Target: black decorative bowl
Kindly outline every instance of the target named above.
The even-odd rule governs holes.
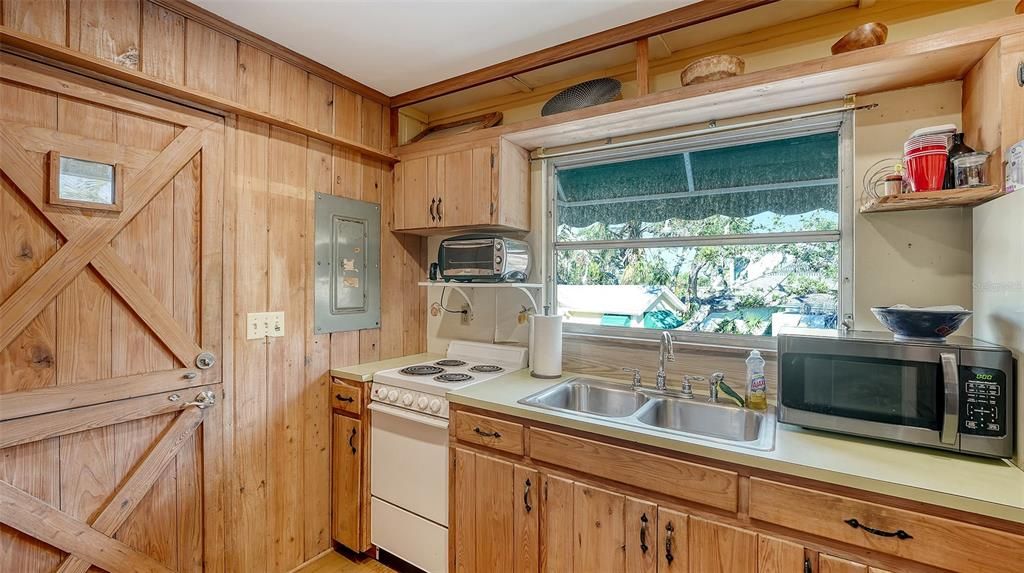
[[[972,315],[972,311],[966,310],[928,310],[903,307],[872,307],[871,311],[880,322],[894,334],[894,338],[898,340],[916,340],[936,341],[940,342],[957,331]]]
[[[621,93],[621,82],[611,78],[600,78],[583,82],[570,87],[552,97],[542,108],[541,115],[547,116],[610,102],[618,98]]]

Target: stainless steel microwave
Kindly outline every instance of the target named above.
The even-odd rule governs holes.
[[[1015,416],[1013,358],[1009,350],[1000,346],[962,337],[950,337],[944,342],[920,342],[898,341],[888,332],[851,331],[846,333],[783,333],[778,338],[779,395],[778,421],[806,427],[991,457],[1012,457]]]
[[[442,240],[439,246],[437,263],[439,278],[446,281],[452,280],[467,282],[524,282],[529,275],[531,259],[529,245],[524,241],[486,234],[472,234],[452,237]]]

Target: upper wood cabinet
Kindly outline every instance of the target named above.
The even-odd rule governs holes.
[[[402,158],[394,169],[394,230],[421,234],[431,234],[473,228],[526,231],[530,228],[529,156],[525,150],[502,139],[496,139],[465,146],[435,151]]]

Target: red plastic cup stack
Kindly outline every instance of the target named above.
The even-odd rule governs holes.
[[[914,192],[942,190],[947,164],[947,153],[949,142],[948,133],[934,133],[912,136],[904,145],[904,161],[907,177]]]

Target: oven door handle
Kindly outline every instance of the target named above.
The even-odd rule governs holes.
[[[957,356],[953,353],[941,353],[940,357],[943,375],[944,399],[943,417],[940,436],[941,443],[949,445],[955,444],[959,429],[960,386],[958,372]]]
[[[396,417],[419,423],[426,424],[439,429],[448,429],[448,420],[443,419],[402,409],[398,407],[376,402],[371,402],[368,407],[372,411],[377,413]]]

